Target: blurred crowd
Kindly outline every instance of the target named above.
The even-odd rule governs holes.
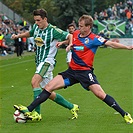
[[[11,35],[15,33],[16,34],[20,34],[27,31],[28,29],[29,31],[30,26],[27,21],[26,21],[22,18],[20,22],[15,22],[13,21],[4,14],[1,13],[0,16],[0,55],[3,56],[10,54],[13,54],[15,52],[18,57],[23,55],[24,50],[31,51],[32,51],[32,46],[34,45],[30,43],[34,43],[32,39],[31,41],[31,38],[23,38],[19,38],[15,40],[13,40],[11,39]]]
[[[5,56],[3,55],[11,54],[15,52],[16,52],[17,56],[22,56],[24,50],[30,51],[34,51],[33,44],[34,46],[34,42],[33,38],[27,38],[29,39],[24,38],[20,38],[16,40],[15,41],[11,39],[11,35],[14,33],[19,34],[17,33],[27,32],[25,31],[29,30],[30,26],[27,21],[26,21],[22,18],[20,22],[15,22],[7,17],[5,14],[0,13],[0,55]],[[126,22],[125,29],[125,34],[129,34],[133,35],[133,0],[127,0],[126,2],[122,3],[122,2],[114,4],[113,6],[110,6],[106,9],[105,9],[98,13],[99,12],[95,12],[94,15],[94,26],[97,27],[96,21],[111,20],[123,20]]]
[[[119,20],[117,19],[125,20],[129,20],[133,19],[133,12],[132,7],[133,9],[132,5],[133,7],[133,1],[131,0],[127,0],[126,2],[122,3],[122,2],[114,4],[113,6],[109,6],[108,8],[103,10],[99,13],[95,12],[94,17],[95,19],[102,20],[113,20],[111,19]]]
[[[133,35],[133,0],[127,0],[126,2],[122,3],[122,2],[114,4],[113,6],[110,6],[106,9],[105,9],[98,13],[96,11],[94,14],[95,27],[97,27],[97,19],[98,21],[109,20],[122,20],[126,22],[125,27],[125,34],[129,35]]]

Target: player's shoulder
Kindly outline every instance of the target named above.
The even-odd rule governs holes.
[[[79,30],[75,30],[73,33],[73,37],[75,37],[79,35],[80,33],[80,31]]]
[[[49,29],[58,30],[59,30],[59,28],[57,26],[50,24],[49,24],[47,28]],[[62,29],[60,29],[60,30],[61,30]]]
[[[51,29],[52,29],[56,32],[62,33],[64,31],[62,29],[58,28],[58,27],[51,24],[49,24],[48,28]]]
[[[89,38],[93,40],[96,39],[100,38],[102,37],[92,32],[89,34]]]
[[[50,24],[49,24],[47,28],[52,29],[56,29],[57,27],[57,26]]]
[[[80,30],[76,30],[72,33],[75,34],[79,34],[80,32]]]

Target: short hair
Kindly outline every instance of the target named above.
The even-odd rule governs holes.
[[[46,16],[47,18],[47,11],[44,9],[36,9],[38,10],[34,10],[33,13],[34,16],[41,16],[41,17],[43,20]]]
[[[83,15],[79,18],[79,22],[80,21],[84,20],[85,24],[85,26],[91,25],[90,26],[92,29],[93,25],[93,18],[89,15]]]
[[[76,27],[75,23],[71,23],[66,27],[68,28],[72,26],[76,29]]]

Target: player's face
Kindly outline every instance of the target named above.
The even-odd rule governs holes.
[[[73,34],[74,30],[75,32],[75,27],[74,26],[70,26],[68,29],[69,33],[72,34]]]
[[[42,16],[34,16],[35,23],[37,24],[40,29],[43,29],[47,27],[47,20],[46,16],[43,20],[41,17]]]
[[[85,26],[85,24],[84,20],[80,21],[79,22],[79,26],[80,34],[83,35],[88,35],[88,34],[90,31],[90,26]]]

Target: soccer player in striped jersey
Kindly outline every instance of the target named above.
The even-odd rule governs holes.
[[[27,114],[27,117],[34,119],[37,119],[37,115],[35,118],[31,113],[31,111],[38,105],[46,101],[54,90],[56,90],[70,86],[71,86],[77,83],[80,83],[83,88],[87,90],[89,90],[97,97],[109,106],[111,107],[121,114],[121,115],[124,119],[126,123],[131,124],[133,123],[133,120],[130,114],[122,109],[113,97],[105,93],[98,81],[93,71],[93,67],[94,57],[96,53],[98,47],[104,44],[113,48],[119,49],[123,49],[132,50],[133,46],[132,45],[128,46],[115,42],[113,42],[95,34],[91,32],[91,30],[93,26],[93,19],[91,16],[87,15],[82,15],[79,19],[79,30],[76,30],[73,34],[73,44],[71,44],[65,49],[68,50],[72,47],[72,58],[69,67],[66,71],[60,73],[56,76],[46,85],[44,89],[36,100],[35,100],[28,106],[27,107],[14,105],[16,107]],[[57,46],[60,46],[59,42]]]
[[[42,90],[49,81],[53,78],[53,74],[52,72],[55,66],[56,62],[55,58],[57,53],[58,47],[57,49],[56,44],[58,41],[62,41],[67,40],[67,41],[70,45],[72,42],[72,35],[67,32],[60,29],[55,26],[51,25],[53,24],[48,23],[47,16],[47,11],[43,9],[38,9],[34,11],[33,10],[33,14],[35,23],[30,31],[20,34],[17,35],[13,34],[11,38],[14,39],[26,37],[34,37],[35,45],[35,54],[36,70],[34,75],[32,78],[32,82],[31,80],[34,95],[34,99],[36,99],[41,92]],[[64,106],[62,107],[68,108],[71,112],[73,116],[72,119],[74,119],[78,117],[77,112],[79,109],[78,105],[70,103],[70,102],[65,99],[60,95],[54,92],[52,92],[49,98],[58,104]],[[36,113],[40,114],[39,116],[39,120],[41,120],[40,108],[40,105],[38,105],[35,109],[35,111],[31,114],[35,115]]]

